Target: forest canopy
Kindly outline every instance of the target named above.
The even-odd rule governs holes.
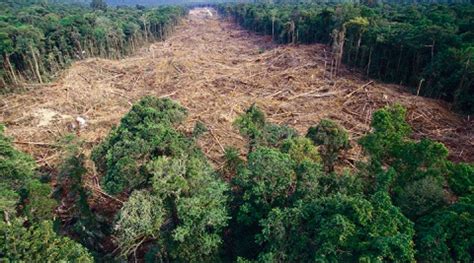
[[[92,260],[91,254],[97,260],[110,259],[183,262],[224,261],[259,262],[369,261],[450,261],[471,262],[474,245],[472,226],[474,222],[474,195],[473,164],[453,163],[447,159],[447,150],[442,144],[427,139],[417,140],[410,139],[411,129],[405,120],[406,109],[398,105],[383,108],[374,113],[371,132],[358,140],[365,154],[355,169],[343,165],[343,154],[350,145],[347,132],[333,120],[322,120],[303,136],[287,126],[270,123],[257,105],[253,105],[235,121],[236,127],[248,141],[246,159],[235,148],[227,147],[224,166],[215,170],[195,142],[205,129],[200,123],[190,135],[176,129],[186,117],[187,111],[173,100],[146,97],[136,103],[104,141],[94,149],[92,156],[101,178],[100,186],[109,193],[125,201],[109,215],[93,209],[81,179],[87,170],[84,157],[77,149],[70,151],[58,176],[57,198],[75,203],[67,222],[59,221],[61,232],[53,230],[51,220],[56,201],[50,197],[52,190],[46,182],[40,181],[31,158],[13,148],[8,138],[1,136],[1,188],[4,219],[1,223],[0,258],[32,259],[50,255],[58,258]],[[27,244],[20,243],[20,236],[30,235],[34,236],[49,233],[51,241],[29,239]],[[14,248],[40,246],[33,252]]]
[[[90,6],[58,4],[32,4],[6,3],[0,4],[2,11],[0,18],[0,54],[3,58],[0,64],[0,89],[3,94],[25,83],[36,82],[43,83],[53,78],[74,61],[92,57],[100,57],[116,59],[129,55],[136,51],[146,43],[164,39],[178,22],[179,18],[187,13],[183,7],[171,6],[144,9],[132,7],[108,8],[104,1],[95,0]]]
[[[281,43],[323,43],[331,45],[336,73],[341,63],[360,69],[367,76],[409,86],[415,94],[450,101],[457,110],[470,114],[474,112],[474,40],[474,26],[472,18],[474,14],[474,6],[470,4],[462,5],[393,5],[387,4],[375,6],[343,4],[305,4],[283,5],[261,4],[221,4],[216,7],[222,15],[234,18],[243,27],[261,34],[270,35],[274,41]]]

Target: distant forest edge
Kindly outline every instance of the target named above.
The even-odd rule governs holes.
[[[91,57],[99,57],[117,59],[132,53],[146,43],[164,39],[170,33],[181,17],[186,14],[185,8],[178,6],[167,6],[152,8],[140,8],[132,7],[110,8],[101,1],[96,1],[91,6],[77,5],[45,4],[0,3],[0,7],[3,11],[0,17],[0,52],[2,59],[0,66],[0,93],[8,92],[24,83],[42,83],[53,78],[73,61]]]
[[[474,113],[474,29],[474,5],[351,5],[347,4],[339,5],[306,4],[294,5],[240,4],[221,4],[216,7],[222,15],[231,17],[244,28],[266,35],[271,35],[273,40],[280,43],[322,43],[331,44],[333,54],[335,58],[333,62],[337,71],[341,62],[359,68],[368,76],[390,82],[410,86],[415,94],[453,102],[455,109],[468,114]]]
[[[255,3],[278,4],[289,4],[314,3],[318,4],[337,3],[369,4],[379,4],[383,3],[402,4],[407,4],[422,3],[426,4],[443,3],[449,4],[470,3],[473,1],[469,0],[106,0],[107,4],[112,5],[146,5],[153,6],[163,4],[199,3],[226,3],[230,2],[245,3]],[[65,3],[63,2],[76,3],[84,3],[89,4],[92,0],[29,0],[34,2]]]
[[[106,0],[107,4],[114,6],[127,5],[135,5],[154,6],[162,4],[178,4],[201,3],[226,3],[230,2],[241,3],[255,3],[278,4],[299,4],[304,3],[308,4],[312,3],[315,4],[342,3],[365,4],[378,4],[385,3],[402,4],[425,3],[449,3],[447,4],[471,3],[471,0]],[[75,0],[78,2],[86,2],[88,1]]]

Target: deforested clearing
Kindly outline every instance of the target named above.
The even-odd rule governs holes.
[[[234,119],[254,102],[266,112],[269,121],[279,124],[287,124],[302,133],[323,118],[334,119],[347,129],[353,142],[369,131],[372,112],[383,106],[399,103],[407,108],[407,120],[413,128],[415,138],[427,137],[445,144],[450,149],[450,160],[474,162],[474,124],[468,117],[455,114],[445,102],[412,95],[402,86],[387,84],[364,77],[361,73],[343,67],[336,77],[331,71],[330,47],[321,44],[303,45],[275,45],[269,37],[256,35],[241,28],[231,21],[220,18],[213,9],[197,8],[190,11],[165,41],[154,43],[132,56],[119,60],[110,60],[94,58],[76,62],[55,81],[49,84],[30,85],[24,92],[4,96],[0,103],[0,122],[7,126],[6,133],[12,136],[17,147],[32,154],[40,165],[55,166],[62,155],[55,143],[68,132],[75,132],[86,141],[89,149],[100,142],[135,102],[145,95],[168,97],[180,103],[189,111],[189,116],[180,129],[190,133],[197,120],[202,121],[210,131],[198,139],[198,143],[216,167],[221,165],[225,145],[240,146],[243,155],[245,142],[233,125]],[[348,160],[357,160],[360,155],[360,148],[355,144],[349,153]],[[78,118],[86,123],[78,123]]]

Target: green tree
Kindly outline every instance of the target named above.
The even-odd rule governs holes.
[[[247,111],[235,120],[234,125],[238,128],[240,133],[248,139],[248,143],[249,153],[259,146],[263,146],[278,147],[284,139],[295,137],[297,134],[295,130],[286,126],[281,126],[265,122],[265,114],[264,114],[254,103]]]
[[[231,169],[233,189],[232,211],[233,217],[230,228],[231,234],[229,242],[234,249],[234,256],[242,256],[252,259],[258,255],[260,246],[256,241],[256,236],[262,231],[258,221],[265,219],[273,208],[290,207],[299,200],[316,196],[319,192],[317,178],[321,175],[320,159],[316,148],[310,140],[306,138],[299,137],[291,129],[266,122],[263,112],[253,105],[250,109],[236,120],[236,125],[249,140],[250,150],[246,163],[234,153],[228,150],[226,169]]]
[[[457,164],[449,163],[448,166],[449,171],[450,171],[448,179],[449,185],[451,189],[456,195],[461,196],[465,196],[474,194],[474,164],[461,163]]]
[[[165,219],[165,212],[163,208],[163,204],[161,200],[155,196],[151,195],[148,191],[134,191],[128,200],[124,205],[118,215],[116,223],[117,229],[117,239],[119,243],[119,247],[121,252],[125,257],[131,254],[136,254],[137,249],[145,242],[151,240],[160,238],[160,229]]]
[[[323,261],[346,262],[360,261],[364,262],[385,261],[413,262],[415,253],[413,239],[414,233],[413,224],[392,204],[388,195],[381,190],[368,199],[358,195],[352,196],[337,194],[299,203],[296,207],[283,209],[274,208],[267,218],[261,221],[263,229],[258,238],[259,242],[265,246],[264,252],[258,257],[265,262],[306,262]]]
[[[474,223],[474,200],[472,195],[470,196],[461,198],[458,202],[445,209],[438,210],[421,218],[416,224],[417,236],[416,240],[417,256],[417,260],[424,262],[472,262],[474,253],[474,230],[472,226]]]
[[[58,236],[53,229],[53,223],[50,221],[43,221],[27,228],[23,226],[23,222],[19,219],[15,219],[9,224],[0,221],[0,260],[8,262],[94,262],[92,257],[87,250],[77,243],[66,237]]]
[[[342,127],[332,121],[323,119],[317,126],[309,128],[306,136],[312,140],[315,144],[320,146],[319,149],[325,168],[327,172],[334,172],[334,165],[338,158],[341,151],[346,150],[350,147],[348,134]]]
[[[154,97],[145,97],[138,103],[133,106],[130,112],[125,115],[121,122],[120,126],[111,131],[108,137],[98,146],[93,150],[92,157],[98,170],[105,175],[102,179],[102,186],[108,193],[115,194],[146,186],[151,176],[144,168],[146,163],[160,155],[167,156],[180,156],[186,153],[196,151],[195,147],[192,146],[192,141],[188,139],[174,129],[171,125],[180,123],[186,116],[186,109],[168,99],[158,99]]]
[[[12,64],[10,60],[10,55],[13,53],[14,49],[14,44],[12,40],[9,35],[9,30],[11,27],[4,26],[6,27],[2,27],[2,31],[0,31],[0,54],[2,54],[3,58],[3,68],[7,71],[5,72],[1,72],[1,73],[6,75],[4,78],[2,75],[2,79],[3,77],[5,84],[6,82],[5,77],[11,78],[11,80],[13,84],[17,84],[18,80],[15,71]]]
[[[0,204],[1,211],[4,215],[4,219],[8,222],[11,217],[16,214],[17,206],[20,201],[20,193],[24,207],[23,212],[30,216],[30,220],[41,219],[45,216],[51,218],[52,212],[54,205],[49,198],[51,192],[49,186],[38,181],[35,174],[35,162],[30,156],[19,151],[14,148],[10,139],[4,135],[4,126],[0,126],[0,176],[1,180],[0,187],[0,199],[4,201]],[[27,201],[31,198],[31,202]]]
[[[28,217],[30,221],[40,222],[41,221],[51,219],[54,217],[54,209],[58,206],[56,200],[52,199],[51,196],[52,190],[51,186],[45,183],[42,183],[38,180],[29,180],[26,184],[22,192],[22,198],[21,202],[23,206],[23,210],[24,214]]]
[[[160,99],[153,97],[146,97],[132,107],[131,111],[121,120],[121,125],[111,132],[109,136],[93,153],[98,169],[102,172],[107,173],[103,181],[104,188],[114,194],[126,190],[133,193],[118,213],[115,228],[115,232],[122,257],[132,259],[140,248],[147,252],[148,260],[188,262],[199,262],[215,260],[222,241],[221,234],[228,221],[227,208],[227,199],[224,193],[228,190],[226,184],[218,178],[203,154],[195,145],[195,140],[184,135],[173,127],[185,118],[186,112],[181,106],[167,99]]]

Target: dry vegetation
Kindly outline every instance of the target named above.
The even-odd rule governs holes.
[[[358,73],[343,69],[337,77],[331,76],[329,48],[323,45],[280,46],[272,44],[268,38],[257,36],[240,29],[231,22],[219,20],[216,15],[210,16],[206,9],[194,9],[168,40],[150,46],[135,56],[118,61],[91,59],[76,63],[53,84],[30,87],[26,92],[2,97],[0,103],[0,122],[6,124],[8,134],[13,136],[18,147],[33,154],[40,165],[55,166],[61,154],[56,143],[65,134],[74,130],[75,119],[79,116],[86,120],[87,126],[78,132],[89,148],[99,142],[130,108],[133,103],[145,95],[168,97],[178,101],[189,110],[190,115],[183,129],[190,132],[198,119],[204,122],[211,131],[200,139],[199,143],[216,166],[220,166],[223,149],[226,145],[241,146],[243,152],[244,142],[232,124],[235,117],[255,102],[267,113],[269,121],[290,125],[303,133],[322,118],[334,119],[349,130],[353,141],[368,131],[372,112],[382,106],[397,102],[408,108],[408,117],[417,137],[425,136],[443,142],[450,150],[450,159],[474,162],[474,134],[473,121],[451,112],[446,103],[412,95],[404,91],[403,87],[385,84],[367,79]],[[360,150],[356,146],[350,153],[349,159],[357,159]]]

